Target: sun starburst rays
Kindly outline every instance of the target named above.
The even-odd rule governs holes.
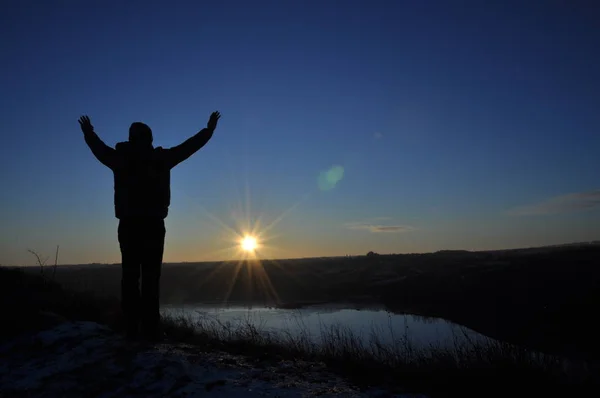
[[[251,193],[251,185],[249,177],[249,163],[245,162],[245,167],[230,167],[232,194],[223,196],[229,204],[229,211],[225,213],[212,213],[196,199],[186,195],[193,201],[192,206],[208,219],[216,227],[215,234],[216,240],[210,253],[203,253],[204,257],[228,258],[232,260],[219,263],[211,270],[201,283],[202,287],[211,287],[215,292],[215,299],[223,298],[224,302],[229,302],[230,298],[238,299],[241,294],[249,294],[256,299],[259,296],[279,303],[280,297],[272,280],[274,274],[286,274],[291,278],[296,279],[287,268],[272,259],[289,257],[292,253],[276,243],[284,234],[278,226],[309,197],[311,193],[306,193],[281,210],[274,213],[271,207],[264,207],[257,211],[256,200]],[[231,157],[223,163],[233,166],[237,158]]]
[[[241,292],[253,301],[259,300],[272,303],[280,303],[280,296],[271,279],[272,272],[284,272],[293,277],[287,270],[274,260],[266,260],[275,256],[278,257],[286,251],[276,245],[273,241],[278,235],[273,234],[273,228],[297,207],[305,198],[295,203],[280,214],[267,221],[267,214],[262,214],[252,217],[249,204],[250,198],[247,192],[245,204],[239,202],[230,213],[232,222],[228,223],[200,206],[202,211],[218,228],[221,232],[223,246],[214,251],[220,256],[225,255],[233,257],[233,261],[219,263],[206,277],[201,285],[207,285],[220,281],[224,281],[223,304],[229,303],[235,291],[235,297],[239,297]]]

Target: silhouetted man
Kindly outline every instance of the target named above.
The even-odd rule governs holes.
[[[97,159],[112,170],[114,175],[114,197],[115,215],[119,220],[118,237],[122,258],[121,302],[127,325],[127,337],[136,338],[141,330],[145,337],[154,340],[160,338],[159,285],[163,256],[165,233],[164,220],[167,216],[170,203],[170,170],[204,146],[212,136],[220,116],[220,112],[212,112],[206,127],[180,145],[167,149],[153,146],[153,138],[151,128],[142,122],[134,122],[129,129],[129,141],[118,143],[114,149],[106,145],[95,132],[88,116],[82,116],[79,121],[86,142]],[[138,287],[141,273],[141,295]]]

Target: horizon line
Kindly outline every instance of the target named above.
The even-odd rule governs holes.
[[[557,244],[549,245],[499,249],[467,250],[469,249],[442,249],[434,251],[422,252],[390,253],[382,253],[372,252],[381,256],[396,256],[422,254],[433,254],[443,252],[457,252],[480,253],[526,250],[563,247],[582,245],[600,245],[600,240],[594,240],[590,241],[581,241]],[[162,262],[163,266],[169,265],[186,264],[223,263],[240,261],[244,262],[251,261],[282,261],[339,258],[356,257],[366,257],[368,253],[366,254],[352,254],[325,256],[317,256],[268,259],[266,258],[252,258],[221,260],[182,261],[176,262]],[[114,266],[121,265],[121,262],[113,263],[107,263],[91,262],[93,263],[73,264],[59,264],[55,267],[88,266]],[[12,265],[0,264],[0,267],[40,267],[40,264],[24,265]],[[54,264],[46,264],[44,267],[53,268]]]

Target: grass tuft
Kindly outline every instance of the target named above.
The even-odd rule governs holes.
[[[297,359],[321,362],[346,377],[358,386],[364,388],[382,385],[399,392],[427,393],[434,396],[500,396],[507,393],[518,394],[528,391],[538,394],[563,392],[567,393],[600,391],[593,367],[586,363],[575,363],[556,356],[537,353],[525,348],[489,339],[471,339],[464,331],[454,335],[450,344],[433,344],[423,348],[411,343],[406,329],[401,336],[395,336],[393,343],[384,342],[382,330],[372,329],[367,338],[357,335],[347,326],[339,324],[322,327],[319,336],[312,336],[299,319],[294,332],[286,330],[277,333],[265,329],[263,324],[255,322],[249,315],[237,321],[223,321],[217,317],[204,314],[194,320],[190,315],[183,314],[163,316],[165,330],[171,339],[196,344],[207,349],[220,349],[231,353],[252,356],[262,360]]]

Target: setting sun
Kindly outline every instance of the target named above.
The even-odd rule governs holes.
[[[242,249],[247,252],[253,252],[257,247],[257,239],[251,236],[246,236],[241,240],[240,244]]]

